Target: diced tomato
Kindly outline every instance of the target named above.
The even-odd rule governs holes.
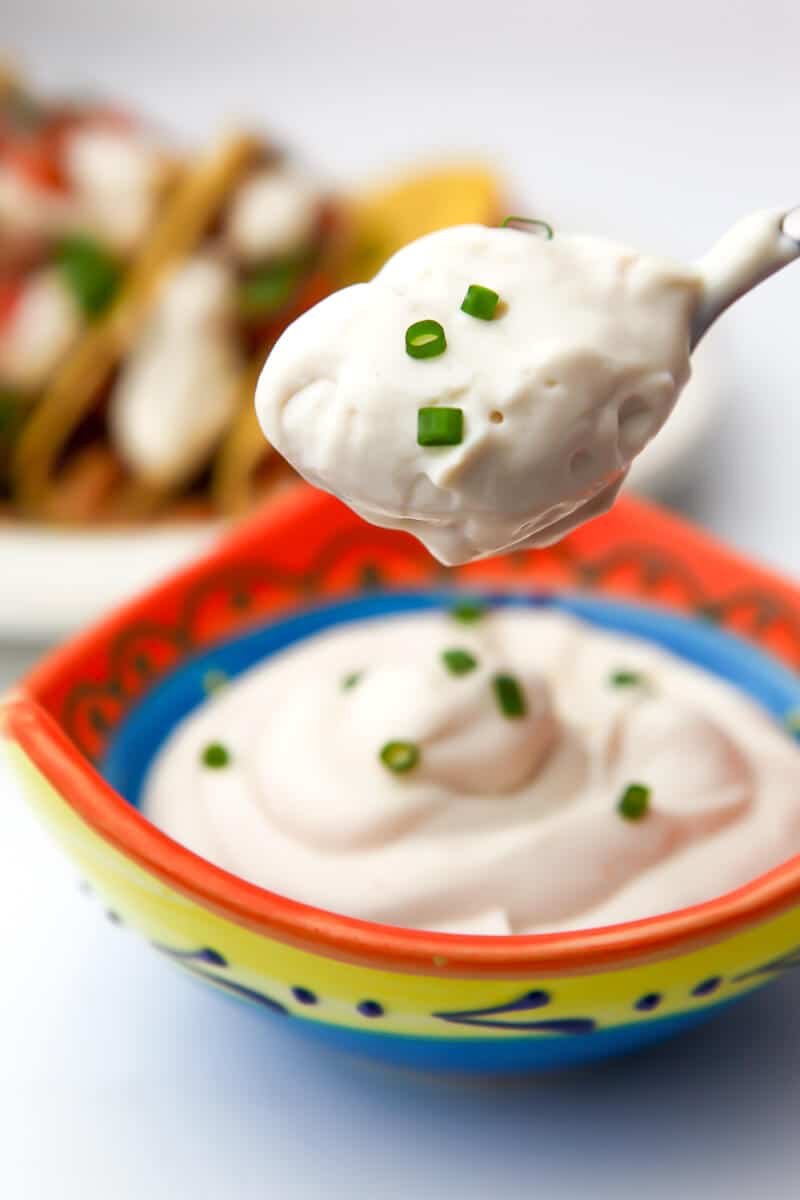
[[[343,223],[343,214],[338,205],[328,200],[324,202],[320,213],[318,225],[318,235],[322,241],[326,241],[341,230]]]
[[[47,240],[31,232],[20,231],[11,238],[0,238],[0,290],[4,290],[7,281],[21,279],[27,276],[37,267],[47,260]]]
[[[24,291],[25,284],[22,279],[16,278],[4,279],[0,277],[0,330],[12,318]]]
[[[2,158],[12,169],[17,171],[30,183],[39,188],[50,191],[63,190],[65,182],[57,156],[53,155],[51,150],[44,139],[9,141],[3,147]]]
[[[73,109],[65,109],[53,116],[42,135],[50,159],[57,167],[62,186],[66,188],[68,183],[62,167],[65,162],[67,142],[79,131],[93,129],[104,129],[121,133],[128,133],[134,129],[134,120],[122,112],[109,108],[96,107],[83,110]]]
[[[334,290],[335,282],[325,270],[317,269],[305,279],[292,297],[290,302],[279,312],[253,324],[248,331],[248,341],[255,347],[271,346],[289,324],[328,295]]]
[[[80,111],[68,108],[64,108],[51,114],[46,126],[42,133],[42,140],[52,161],[59,164],[60,170],[65,161],[66,143],[75,132],[84,126],[84,120],[83,115]]]
[[[62,168],[65,143],[78,129],[91,127],[112,129],[124,132],[133,129],[135,123],[132,117],[120,110],[103,106],[80,108],[65,105],[49,114],[45,124],[34,133],[21,134],[0,122],[0,159],[17,171],[34,186],[50,191],[67,189],[67,181]]]
[[[120,110],[98,106],[84,109],[76,109],[65,108],[53,115],[47,126],[44,136],[55,160],[61,161],[63,155],[65,142],[80,129],[106,129],[124,133],[134,129],[135,123],[133,118]]]

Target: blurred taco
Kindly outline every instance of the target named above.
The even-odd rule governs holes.
[[[258,138],[233,133],[199,160],[178,185],[111,310],[63,363],[20,433],[11,462],[17,500],[28,514],[54,521],[122,520],[153,516],[165,511],[209,512],[213,459],[243,411],[252,405],[252,383],[270,346],[286,323],[334,287],[333,269],[339,224],[335,205],[284,155]],[[277,465],[270,485],[281,483],[289,471]]]
[[[494,224],[503,216],[500,190],[496,177],[479,163],[463,164],[418,171],[379,184],[342,201],[342,242],[335,266],[336,287],[367,280],[401,247],[426,233],[452,225],[468,223]],[[265,484],[274,486],[276,472],[280,470],[257,422],[252,401],[258,371],[244,383],[245,401],[221,445],[212,467],[211,488],[217,509],[228,514],[243,511],[256,502]]]
[[[113,306],[127,273],[145,245],[181,168],[151,131],[122,110],[100,102],[84,100],[43,100],[29,92],[10,71],[0,67],[0,503],[9,490],[8,464],[14,442],[45,391],[90,328],[96,325]]]
[[[423,233],[457,222],[493,223],[501,213],[497,183],[485,168],[469,165],[409,175],[347,199],[331,199],[283,153],[258,137],[233,132],[187,167],[158,211],[125,274],[117,269],[108,300],[84,315],[81,328],[21,402],[13,392],[13,417],[7,421],[7,477],[14,513],[41,521],[87,523],[238,513],[293,479],[292,472],[265,442],[254,416],[252,398],[259,370],[274,341],[289,322],[335,287],[369,277],[399,247]],[[115,244],[82,235],[71,251],[78,266],[55,265],[66,277],[67,287],[105,298],[96,248]]]

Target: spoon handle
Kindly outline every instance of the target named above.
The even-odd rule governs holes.
[[[800,205],[790,210],[783,209],[769,210],[753,214],[738,223],[714,245],[697,265],[703,282],[703,290],[692,322],[691,345],[692,351],[711,325],[733,303],[773,274],[800,256]]]

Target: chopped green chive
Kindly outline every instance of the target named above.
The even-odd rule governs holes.
[[[457,621],[468,624],[476,622],[484,617],[487,612],[487,606],[482,601],[475,599],[465,598],[454,603],[450,610],[450,616]]]
[[[425,407],[418,410],[417,443],[423,446],[443,446],[460,444],[463,439],[463,412],[461,408],[443,407]]]
[[[446,350],[447,343],[444,328],[440,323],[432,319],[426,319],[414,323],[407,328],[405,336],[406,351],[412,357],[422,359],[439,356]]]
[[[476,284],[470,284],[461,305],[461,311],[473,317],[490,322],[494,318],[497,306],[500,298],[498,293],[486,287]]]
[[[202,686],[206,695],[211,695],[223,689],[229,682],[229,677],[224,671],[217,669],[210,669],[204,673],[202,680]]]
[[[356,686],[360,681],[363,675],[363,671],[357,671],[344,676],[341,682],[341,686],[342,690],[350,690]]]
[[[500,227],[507,228],[517,224],[526,226],[538,229],[544,234],[545,240],[552,240],[554,236],[554,231],[552,226],[541,220],[512,215],[505,218]]]
[[[415,743],[403,741],[393,741],[385,744],[380,752],[380,759],[387,768],[395,773],[404,773],[412,769],[418,764],[420,757],[420,752]]]
[[[789,711],[784,718],[784,723],[787,731],[795,737],[800,739],[800,708],[796,708]]]
[[[301,268],[296,262],[285,262],[259,269],[245,278],[239,286],[238,299],[240,311],[245,318],[257,318],[269,316],[278,312],[286,306],[298,284]]]
[[[456,648],[443,651],[442,656],[442,661],[449,672],[454,675],[463,675],[468,673],[475,669],[478,664],[477,660],[470,652],[463,649]]]
[[[629,821],[637,821],[642,819],[648,812],[651,796],[651,790],[648,786],[638,783],[631,783],[623,790],[617,805],[617,811],[622,818]]]
[[[56,261],[69,288],[87,317],[94,318],[100,315],[109,305],[117,292],[121,278],[120,268],[101,246],[93,238],[77,235],[63,239],[56,252]]]
[[[202,761],[205,766],[215,769],[224,768],[229,764],[231,757],[227,748],[220,743],[210,743],[204,749],[202,753]]]
[[[643,685],[645,681],[643,676],[639,673],[631,670],[619,670],[612,673],[609,678],[611,686],[619,688],[634,687]]]
[[[524,693],[519,683],[514,676],[507,674],[498,674],[493,678],[492,683],[497,703],[503,715],[510,719],[522,718],[526,713],[527,707]]]

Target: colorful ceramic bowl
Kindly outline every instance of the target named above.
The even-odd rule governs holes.
[[[672,517],[628,499],[559,546],[445,572],[410,538],[368,527],[337,502],[301,486],[200,561],[50,656],[6,701],[2,716],[10,762],[34,808],[113,915],[187,970],[323,1042],[391,1062],[427,1068],[494,1073],[588,1061],[632,1049],[694,1025],[794,966],[800,966],[800,857],[710,903],[651,919],[576,933],[502,938],[437,934],[380,926],[321,911],[244,882],[180,847],[146,821],[134,806],[141,778],[154,749],[180,717],[203,698],[203,680],[210,668],[235,673],[262,655],[331,621],[441,602],[444,592],[486,590],[509,602],[559,603],[595,622],[642,633],[730,678],[781,720],[800,703],[800,592],[732,554]]]

